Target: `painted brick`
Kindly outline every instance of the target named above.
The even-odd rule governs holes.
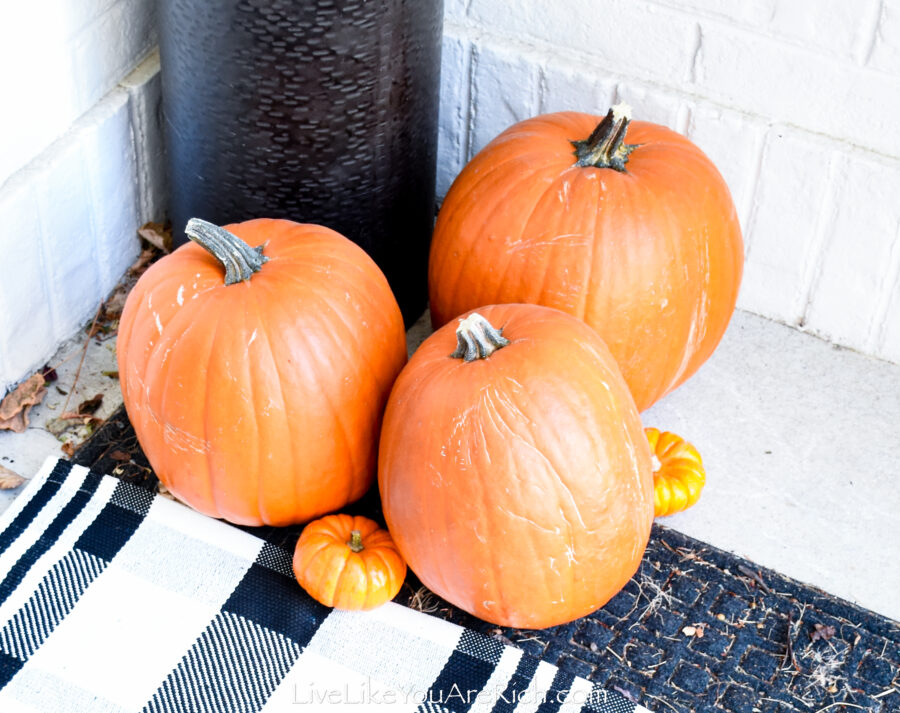
[[[615,99],[615,81],[602,71],[590,69],[578,64],[562,62],[552,58],[542,68],[540,78],[539,112],[579,111],[604,116]]]
[[[875,350],[875,355],[900,365],[900,287],[896,283],[885,313],[885,320],[880,337],[880,341]]]
[[[444,0],[444,23],[458,23],[464,21],[466,14],[467,4],[466,0]]]
[[[436,191],[439,197],[443,198],[455,178],[461,170],[466,160],[467,151],[469,92],[469,42],[445,34],[442,47],[441,88],[438,139],[438,153]]]
[[[155,3],[151,0],[87,0],[77,3],[67,0],[49,0],[41,3],[3,3],[0,9],[0,27],[15,29],[5,33],[0,46],[0,67],[16,67],[18,71],[0,72],[0,96],[6,97],[18,110],[0,112],[0,184],[65,133],[71,124],[99,100],[130,70],[137,58],[146,53],[154,41],[154,24]]]
[[[806,320],[807,328],[839,343],[871,353],[878,347],[886,320],[898,320],[897,314],[889,314],[891,299],[900,286],[900,161],[889,164],[867,160],[844,158],[841,163],[834,217],[829,221],[826,241],[823,246],[821,268],[810,294],[810,305]]]
[[[6,110],[0,112],[0,185],[63,133],[82,110],[68,52],[65,42],[35,43],[31,33],[4,33],[4,41],[0,43],[0,67],[27,67],[27,71],[0,71],[0,93],[8,107],[15,107],[16,111]],[[39,3],[12,3],[17,7],[24,5],[39,6]]]
[[[94,312],[101,297],[101,281],[93,224],[94,212],[86,172],[87,164],[94,158],[85,154],[77,132],[55,144],[31,165],[39,167],[33,182],[41,232],[43,236],[43,262],[45,269],[42,278],[45,284],[55,325],[49,336],[55,342],[60,342],[70,336],[74,329]]]
[[[686,135],[705,152],[721,172],[728,185],[738,211],[742,228],[747,229],[765,128],[759,119],[706,104],[692,106]]]
[[[137,187],[139,198],[139,223],[143,224],[149,221],[164,222],[168,196],[168,182],[162,128],[160,59],[158,50],[154,52],[121,82],[121,86],[129,95],[130,119],[134,136],[133,142],[137,157]]]
[[[30,174],[24,174],[4,185],[0,197],[0,255],[4,256],[0,264],[0,330],[0,348],[4,355],[4,372],[0,372],[0,394],[28,375],[53,353],[55,346],[53,317],[50,309],[43,260],[42,239],[37,205]]]
[[[871,49],[868,66],[886,72],[890,73],[896,77],[900,72],[900,0],[883,0]]]
[[[689,69],[694,49],[696,21],[685,14],[631,0],[582,1],[577,3],[540,0],[521,0],[512,11],[508,3],[497,0],[471,0],[468,18],[488,31],[528,41],[533,40],[548,45],[547,54],[557,54],[560,48],[588,54],[596,65],[637,77],[653,77],[674,82],[682,81]]]
[[[770,37],[777,37],[835,55],[841,55],[850,59],[861,32],[865,32],[868,13],[877,11],[878,0],[859,0],[853,3],[842,0],[816,0],[812,2],[799,2],[795,0],[751,0],[740,2],[729,0],[656,0],[657,4],[689,13],[701,13],[727,20],[742,27],[751,28]]]
[[[746,238],[747,258],[742,286],[738,302],[738,307],[790,324],[798,324],[803,317],[809,284],[817,256],[817,228],[823,208],[828,209],[830,152],[810,137],[775,127],[769,131],[763,152],[752,223]]]
[[[742,2],[735,2],[731,0],[651,0],[657,4],[688,13],[698,13],[716,16],[747,26],[763,26],[771,21],[776,11],[776,0],[746,0]]]
[[[472,56],[473,68],[473,82],[471,111],[474,116],[470,135],[469,157],[474,155],[498,134],[513,124],[536,114],[538,105],[538,65],[513,51],[489,45],[473,46]]]
[[[29,375],[53,354],[59,342],[69,337],[92,316],[98,305],[138,254],[139,244],[134,230],[140,225],[136,157],[129,92],[117,88],[75,123],[68,133],[0,187],[0,256],[0,351],[4,356],[0,364],[0,392]],[[144,139],[148,143],[159,142],[159,136]]]
[[[155,5],[147,4],[146,0],[121,0],[75,37],[73,50],[80,96],[90,107],[102,97],[130,71],[138,58],[146,54],[155,43]]]
[[[137,193],[137,176],[128,98],[126,91],[116,89],[93,110],[80,138],[87,161],[87,172],[91,203],[94,207],[94,239],[96,243],[100,282],[100,294],[105,295],[115,284],[139,252],[139,241],[135,232],[139,224],[139,201]]]
[[[868,70],[793,46],[730,28],[720,23],[704,22],[700,49],[692,76],[692,90],[718,103],[740,110],[768,117],[851,142],[889,155],[900,156],[900,133],[895,130],[894,112],[885,107],[900,107],[900,84],[894,77]]]
[[[685,104],[682,98],[673,94],[632,81],[622,81],[617,84],[616,93],[616,101],[628,103],[633,109],[632,116],[636,119],[653,122],[666,126],[675,130],[679,130],[679,115]]]

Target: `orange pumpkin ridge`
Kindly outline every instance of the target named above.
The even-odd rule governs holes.
[[[516,124],[503,132],[470,161],[454,182],[443,203],[435,227],[429,262],[430,310],[435,327],[484,304],[526,302],[555,307],[585,320],[601,335],[615,358],[641,411],[690,377],[717,347],[733,312],[742,273],[743,245],[735,208],[726,184],[710,160],[691,141],[662,126],[633,120],[623,107],[617,107],[604,118],[570,112],[544,115]]]
[[[374,479],[377,436],[390,387],[407,357],[401,313],[384,276],[362,249],[330,229],[282,220],[259,219],[221,228],[193,220],[187,229],[193,240],[151,266],[133,289],[122,314],[117,350],[124,403],[144,451],[162,482],[175,496],[206,514],[249,525],[300,523],[342,507],[363,495]]]
[[[541,628],[573,620],[599,608],[635,573],[649,535],[653,514],[653,495],[649,445],[632,398],[614,360],[596,332],[576,318],[553,309],[529,304],[483,306],[454,325],[448,323],[425,340],[397,379],[388,402],[380,440],[378,481],[386,521],[400,553],[425,585],[447,601],[489,622],[523,628]]]

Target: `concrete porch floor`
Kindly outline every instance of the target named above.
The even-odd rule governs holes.
[[[749,313],[737,312],[718,351],[688,383],[643,414],[644,424],[679,433],[700,448],[707,470],[707,484],[699,503],[687,512],[659,520],[663,524],[900,621],[900,473],[896,464],[900,446],[900,367],[828,344],[816,338]],[[62,456],[59,440],[43,426],[58,414],[65,399],[52,384],[43,403],[32,411],[30,428],[23,434],[0,432],[0,463],[29,478],[48,455]],[[122,402],[118,382],[102,373],[116,369],[113,338],[101,344],[91,342],[70,407],[98,393],[106,394],[98,415],[105,418]],[[66,361],[57,369],[61,389],[71,388],[83,344],[80,336],[65,344],[50,364]],[[409,349],[414,349],[431,330],[426,315],[408,332]],[[6,507],[19,490],[0,492],[0,510]]]

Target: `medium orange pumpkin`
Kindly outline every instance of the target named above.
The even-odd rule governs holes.
[[[336,514],[312,522],[305,527],[297,543],[293,560],[294,573],[301,586],[317,601],[327,606],[350,610],[370,610],[394,598],[404,582],[407,566],[397,550],[389,532],[378,527],[377,523],[365,517]]]
[[[649,448],[634,402],[609,351],[595,331],[577,319],[554,309],[533,305],[500,305],[480,308],[456,325],[446,324],[423,343],[398,377],[387,406],[379,449],[379,484],[386,521],[402,556],[427,587],[457,606],[485,620],[510,627],[541,628],[573,620],[599,608],[619,590],[635,572],[648,539],[653,516],[653,492]]]
[[[655,428],[646,428],[645,432],[648,439],[653,457],[654,497],[654,509],[656,517],[667,516],[684,510],[692,506],[699,500],[705,481],[705,471],[700,454],[694,446],[676,434],[667,431],[661,432]]]
[[[205,514],[248,525],[282,525],[307,521],[357,499],[368,489],[374,476],[376,444],[386,397],[407,356],[401,312],[382,273],[362,249],[329,228],[281,220],[259,219],[220,228],[193,219],[186,230],[193,241],[158,261],[141,277],[128,299],[121,320],[117,347],[120,379],[126,409],[145,453],[165,486],[177,497]]]
[[[743,245],[736,212],[727,185],[709,159],[688,139],[660,125],[630,120],[627,107],[618,106],[597,125],[599,117],[575,113],[557,113],[526,120],[507,129],[477,154],[458,176],[442,204],[432,241],[429,268],[431,319],[436,328],[464,312],[484,304],[526,302],[555,307],[585,320],[601,334],[617,361],[641,411],[691,376],[716,348],[733,312],[743,267]]]

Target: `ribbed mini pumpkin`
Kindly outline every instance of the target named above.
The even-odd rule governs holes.
[[[296,545],[293,560],[293,569],[297,581],[312,598],[327,606],[348,610],[371,610],[396,597],[404,581],[407,568],[389,533],[369,518],[344,514],[333,514],[311,522],[304,529]]]
[[[480,308],[457,324],[444,325],[421,345],[397,379],[386,410],[379,451],[379,484],[385,518],[398,549],[422,582],[449,602],[491,623],[522,628],[540,628],[560,624],[590,613],[610,599],[636,571],[649,536],[653,515],[653,489],[650,450],[634,402],[611,354],[595,331],[578,319],[554,309],[533,305],[500,305]]]
[[[518,123],[500,134],[472,159],[455,180],[442,205],[433,236],[429,266],[429,287],[432,322],[436,326],[483,304],[527,302],[552,306],[581,318],[599,332],[616,359],[641,412],[692,375],[712,353],[722,337],[734,309],[743,267],[743,245],[737,215],[726,183],[707,156],[688,139],[660,125],[631,120],[628,107],[617,106],[605,118],[579,113],[547,114]]]
[[[394,379],[406,360],[405,334],[400,310],[384,276],[362,249],[329,228],[281,220],[259,219],[222,227],[192,219],[186,230],[193,241],[155,263],[140,279],[128,298],[121,320],[117,347],[120,378],[125,406],[143,449],[160,479],[174,495],[203,513],[247,525],[282,525],[304,522],[360,498],[374,479],[376,446],[384,406]]]

